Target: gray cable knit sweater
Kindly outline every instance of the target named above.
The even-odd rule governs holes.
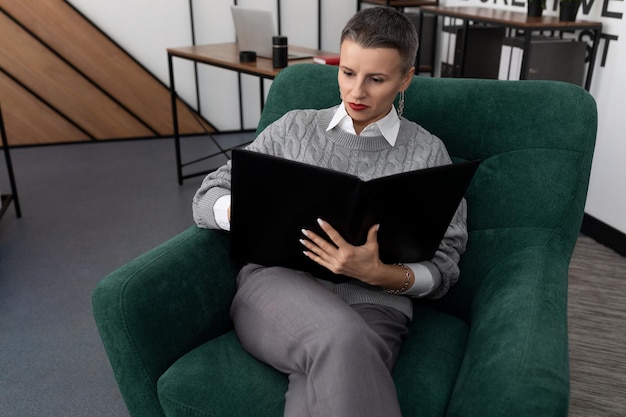
[[[338,128],[325,132],[337,107],[323,110],[296,110],[289,112],[265,129],[247,148],[256,151],[352,174],[366,180],[397,173],[451,163],[443,142],[415,123],[402,118],[396,144],[392,147],[382,136],[366,137],[347,133]],[[427,297],[440,298],[457,282],[459,275],[458,263],[460,254],[464,252],[467,240],[465,200],[459,207],[433,259],[423,263],[433,274],[436,286]],[[230,194],[230,179],[231,161],[206,177],[193,200],[193,216],[198,227],[218,229],[213,213],[214,204],[221,196]],[[412,306],[409,297],[389,294],[377,287],[373,287],[356,280],[337,284],[319,280],[329,287],[349,304],[368,303],[381,304],[397,309],[412,319]]]

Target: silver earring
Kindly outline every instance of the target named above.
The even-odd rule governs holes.
[[[405,100],[405,93],[406,92],[402,91],[400,93],[400,98],[399,100],[397,112],[398,118],[401,118],[404,110]]]

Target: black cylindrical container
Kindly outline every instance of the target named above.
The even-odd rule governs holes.
[[[287,66],[288,56],[287,36],[275,36],[272,38],[273,50],[273,68],[283,68]]]

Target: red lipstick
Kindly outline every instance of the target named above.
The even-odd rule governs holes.
[[[369,106],[362,104],[358,104],[351,102],[347,103],[349,104],[350,108],[356,111],[361,111],[367,109]]]

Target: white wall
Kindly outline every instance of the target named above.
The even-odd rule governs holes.
[[[594,76],[594,80],[591,91],[597,101],[599,116],[599,127],[586,212],[619,230],[626,233],[626,116],[624,112],[626,105],[626,83],[624,78],[626,73],[626,26],[624,20],[610,19],[603,19],[604,29],[608,35],[618,36],[618,40],[610,42],[605,66],[597,70]],[[623,2],[612,1],[609,9],[626,13],[626,9]]]
[[[612,40],[602,39],[590,93],[597,99],[599,114],[599,129],[586,212],[626,234],[626,126],[623,110],[626,106],[626,28],[622,19],[626,10],[625,2],[618,0],[585,0],[587,9],[579,12],[578,19],[601,20],[604,24],[603,33]],[[72,4],[100,27],[160,79],[168,85],[166,48],[191,45],[189,1],[173,0],[109,0],[105,2],[88,0],[69,0]],[[201,113],[220,130],[239,129],[236,75],[228,71],[199,66]],[[193,0],[196,42],[200,44],[207,43],[234,42],[235,36],[229,9],[233,1],[223,0]],[[282,0],[282,34],[289,37],[290,43],[317,49],[317,0]],[[337,53],[340,29],[356,10],[356,1],[322,0],[322,49]],[[244,76],[243,83],[245,128],[255,128],[259,115],[259,86],[256,78]],[[193,67],[187,61],[175,60],[177,92],[190,104],[196,106]],[[441,0],[444,5],[466,5],[503,8],[521,12],[525,11],[525,0]],[[276,0],[238,0],[239,5],[276,11]],[[553,0],[547,0],[548,6],[547,14],[556,14]],[[266,92],[271,84],[266,81]]]

